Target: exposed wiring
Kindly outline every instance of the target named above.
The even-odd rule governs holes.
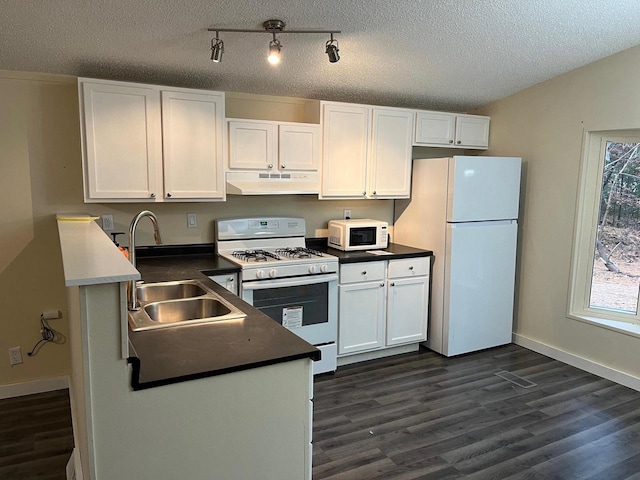
[[[41,313],[40,317],[41,329],[40,328],[41,338],[27,355],[30,357],[36,355],[41,347],[41,345],[48,342],[52,343],[61,344],[65,343],[66,337],[61,333],[54,329],[49,326],[47,322]]]

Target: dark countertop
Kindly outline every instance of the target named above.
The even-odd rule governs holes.
[[[161,254],[155,257],[136,248],[137,267],[145,283],[190,279],[197,279],[247,314],[243,320],[231,320],[212,323],[187,325],[135,332],[129,331],[131,354],[129,361],[133,366],[132,387],[137,390],[206,377],[304,358],[320,360],[320,351],[261,312],[211,280],[206,276],[240,271],[239,266],[216,256],[212,247],[208,254],[194,249],[195,253],[176,252],[169,249],[149,251]]]
[[[373,254],[366,251],[353,251],[347,252],[331,248],[326,245],[326,239],[324,239],[324,245],[315,244],[314,248],[322,251],[334,256],[338,257],[340,264],[366,262],[380,260],[391,260],[407,258],[424,257],[433,255],[433,251],[420,249],[399,244],[390,243],[387,248],[382,250],[388,254],[380,255]],[[307,243],[310,247],[318,239],[314,239]]]

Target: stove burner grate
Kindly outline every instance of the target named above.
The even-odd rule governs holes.
[[[282,259],[277,255],[272,253],[264,250],[242,250],[238,251],[233,251],[231,256],[233,256],[247,262],[267,262],[269,259],[278,260]]]
[[[323,254],[319,251],[303,247],[290,247],[286,248],[279,248],[274,251],[279,255],[290,258],[304,259],[313,257],[314,256],[323,257]]]

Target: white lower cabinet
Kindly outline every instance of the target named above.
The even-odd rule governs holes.
[[[384,347],[385,335],[385,310],[386,300],[384,279],[385,275],[385,261],[341,265],[340,269],[338,333],[338,354],[350,354]]]
[[[429,257],[417,257],[414,258],[340,265],[338,355],[344,356],[426,341],[427,330],[429,286]]]
[[[387,275],[387,317],[386,346],[393,346],[424,341],[427,337],[427,329],[429,298],[429,279],[430,257],[425,257],[412,258],[392,260],[388,262]]]
[[[229,273],[227,274],[221,274],[217,275],[209,276],[210,279],[217,283],[236,295],[238,295],[238,273]]]

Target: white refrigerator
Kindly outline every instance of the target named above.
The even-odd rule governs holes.
[[[413,160],[411,199],[395,201],[394,242],[434,251],[427,347],[446,356],[453,356],[510,343],[512,339],[515,273],[521,165],[521,158],[509,157],[456,156],[449,158]]]

